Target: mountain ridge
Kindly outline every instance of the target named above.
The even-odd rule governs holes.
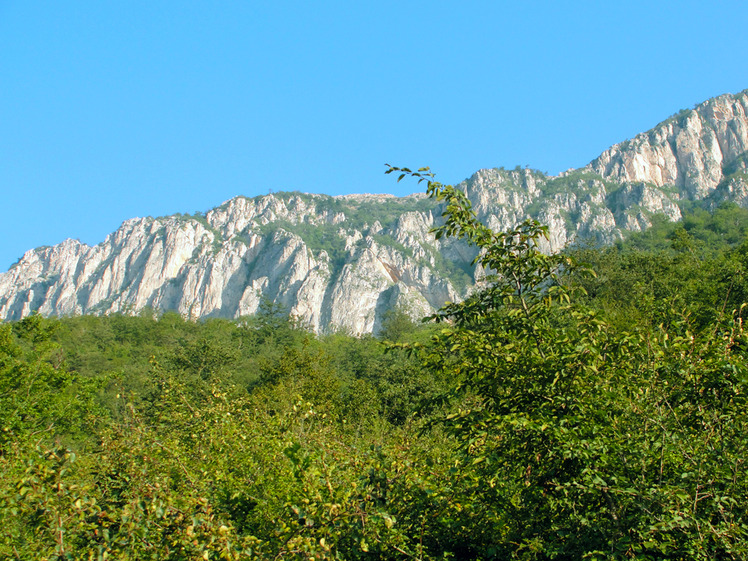
[[[13,321],[36,311],[44,315],[135,313],[149,307],[157,311],[174,310],[192,319],[252,315],[265,297],[283,305],[311,329],[318,332],[339,329],[358,334],[377,331],[386,312],[398,305],[415,317],[427,315],[447,301],[463,298],[483,273],[469,269],[475,251],[453,240],[437,240],[428,232],[441,220],[438,205],[420,192],[403,197],[373,194],[330,195],[290,192],[252,197],[237,196],[204,213],[128,219],[96,247],[70,239],[54,246],[31,249],[0,278],[0,318]],[[549,226],[549,239],[544,250],[555,251],[586,237],[601,245],[621,239],[626,232],[646,229],[656,213],[675,221],[681,218],[680,204],[686,201],[733,202],[748,208],[748,90],[735,94],[725,94],[678,113],[632,139],[614,145],[584,167],[551,176],[529,169],[481,169],[459,184],[469,196],[480,219],[494,229],[505,230],[530,216]]]

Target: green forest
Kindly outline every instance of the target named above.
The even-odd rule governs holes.
[[[461,190],[436,182],[428,170],[388,169],[427,184],[428,195],[442,205],[444,221],[434,235],[461,239],[477,248],[476,265],[495,273],[463,302],[449,304],[419,324],[402,308],[390,312],[377,336],[315,335],[302,328],[282,307],[266,300],[256,316],[234,320],[186,321],[176,313],[48,318],[36,315],[0,326],[0,558],[24,560],[410,560],[748,559],[748,342],[743,326],[748,298],[748,211],[733,205],[685,209],[681,223],[654,220],[653,228],[607,248],[579,246],[551,256],[537,250],[546,228],[530,220],[507,232],[495,232],[478,222]]]

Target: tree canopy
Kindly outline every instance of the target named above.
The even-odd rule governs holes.
[[[7,559],[392,559],[526,559],[745,559],[748,555],[748,444],[746,342],[743,325],[747,247],[739,209],[725,207],[672,228],[664,224],[618,247],[577,249],[550,256],[538,250],[546,228],[530,220],[502,233],[479,223],[464,192],[438,182],[427,168],[414,171],[392,167],[387,172],[425,182],[429,196],[443,203],[444,219],[434,235],[460,238],[475,246],[484,280],[464,302],[448,303],[423,325],[413,324],[405,310],[393,310],[378,336],[314,335],[303,330],[279,305],[268,301],[254,318],[189,322],[175,314],[68,318],[30,318],[0,327],[0,553]]]

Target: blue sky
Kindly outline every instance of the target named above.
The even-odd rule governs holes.
[[[385,192],[401,195],[419,190],[415,184],[396,183],[383,173],[385,163],[410,167],[431,166],[442,182],[456,183],[481,168],[528,166],[554,174],[587,163],[609,146],[648,129],[674,113],[716,95],[748,89],[748,3],[741,1],[516,2],[490,1],[439,2],[225,1],[44,2],[0,0],[0,183],[4,210],[0,226],[0,271],[4,271],[29,248],[58,243],[69,237],[95,245],[127,218],[207,210],[236,195],[252,196],[282,190],[328,193]]]

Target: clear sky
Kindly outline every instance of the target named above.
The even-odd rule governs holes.
[[[0,222],[0,271],[4,271],[28,249],[76,237],[87,244],[98,244],[126,218],[207,210],[236,195],[252,196],[283,190],[325,193],[384,192],[403,195],[420,189],[383,175],[385,163],[410,167],[431,166],[442,182],[456,183],[482,168],[528,166],[553,174],[588,163],[607,147],[648,129],[674,113],[716,95],[748,89],[748,2],[741,1],[459,1],[193,1],[129,0],[125,2],[0,0],[0,185],[3,212]]]

